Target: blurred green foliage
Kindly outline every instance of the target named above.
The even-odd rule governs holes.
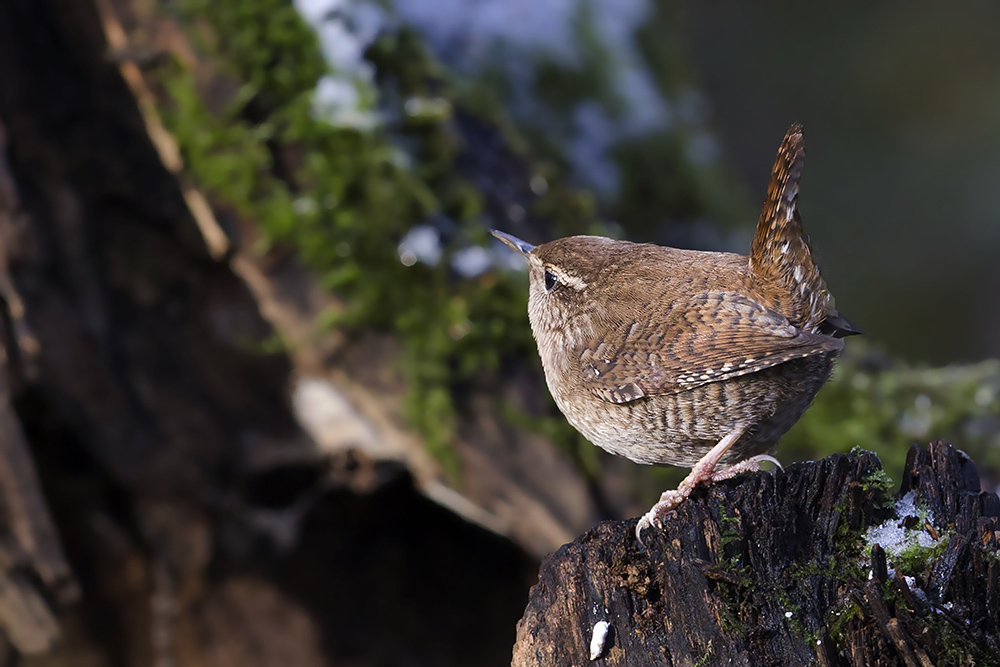
[[[781,441],[779,456],[784,460],[804,460],[858,447],[877,453],[882,461],[884,470],[897,481],[911,444],[925,445],[932,440],[945,439],[969,454],[981,467],[1000,470],[1000,361],[993,360],[972,364],[935,368],[890,361],[857,339],[850,339],[832,380],[826,384],[807,413]]]
[[[250,2],[217,2],[213,0],[180,0],[180,8],[189,18],[200,17],[199,21],[191,23],[199,42],[219,54],[225,54],[225,65],[235,78],[253,87],[255,91],[268,96],[274,105],[279,106],[289,103],[303,91],[311,89],[326,71],[326,66],[320,53],[317,37],[310,29],[304,29],[301,17],[291,3],[280,0],[254,0]]]

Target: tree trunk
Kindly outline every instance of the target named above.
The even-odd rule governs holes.
[[[940,441],[925,450],[914,447],[909,453],[900,492],[890,497],[878,459],[869,453],[833,456],[821,461],[791,466],[788,471],[739,477],[700,490],[666,519],[664,529],[643,532],[644,547],[634,539],[635,520],[603,523],[546,559],[518,630],[513,662],[515,667],[587,664],[596,625],[608,623],[607,640],[594,644],[595,665],[801,665],[911,667],[1000,664],[1000,502],[995,493],[981,492],[975,465],[963,453]]]

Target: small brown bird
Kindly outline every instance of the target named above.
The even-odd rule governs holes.
[[[726,478],[747,470],[755,470],[780,439],[802,415],[829,376],[846,335],[862,333],[838,313],[811,254],[796,205],[804,154],[802,127],[792,125],[779,150],[749,256],[727,253],[691,251],[591,236],[567,237],[536,246],[495,230],[490,233],[527,258],[529,273],[529,317],[550,392],[569,422],[594,444],[639,463],[693,467],[675,491],[667,491],[637,525],[636,535],[682,502],[699,482]],[[732,466],[717,472],[718,465]]]

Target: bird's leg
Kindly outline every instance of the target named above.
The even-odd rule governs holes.
[[[715,479],[715,468],[718,463],[744,432],[746,428],[738,428],[728,434],[701,459],[696,464],[686,478],[681,482],[676,490],[670,490],[663,492],[660,499],[639,521],[636,527],[636,539],[641,543],[641,531],[652,524],[661,527],[660,517],[681,504],[691,493],[700,482]],[[729,473],[727,468],[723,473]]]

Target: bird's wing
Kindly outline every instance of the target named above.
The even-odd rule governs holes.
[[[765,369],[790,360],[842,349],[843,341],[828,336],[803,332],[791,325],[786,318],[739,294],[719,291],[708,291],[671,304],[666,311],[652,313],[626,326],[621,342],[601,341],[584,350],[581,356],[584,384],[592,394],[608,402],[625,403],[650,395],[678,393],[709,383],[720,381]]]

